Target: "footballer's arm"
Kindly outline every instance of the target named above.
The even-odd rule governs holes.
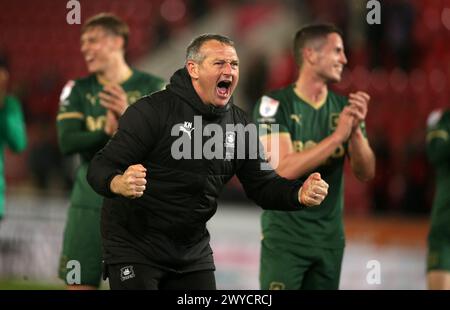
[[[261,142],[267,154],[271,155],[269,159],[271,164],[279,175],[288,179],[296,179],[314,170],[326,161],[340,145],[348,139],[352,129],[353,118],[350,110],[346,108],[340,114],[338,125],[335,131],[329,136],[321,141],[313,147],[301,152],[295,152],[292,145],[292,140],[289,134],[285,133],[277,134],[272,134],[260,137]],[[272,149],[271,139],[279,139],[279,143],[273,143],[277,149]]]

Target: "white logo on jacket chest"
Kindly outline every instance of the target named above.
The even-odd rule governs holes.
[[[230,148],[234,148],[235,142],[235,137],[236,133],[232,131],[227,131],[225,134],[225,147]]]
[[[194,116],[194,121],[174,124],[171,130],[171,137],[178,137],[172,142],[170,151],[172,158],[176,160],[187,159],[204,159],[209,160],[218,159],[228,161],[239,159],[250,160],[260,158],[265,159],[262,146],[259,142],[258,132],[263,135],[267,135],[267,128],[260,125],[259,130],[254,123],[236,123],[218,124],[220,123],[210,123],[203,125],[202,116]],[[268,158],[273,156],[278,159],[279,155],[273,155],[279,151],[279,140],[276,134],[270,141],[271,146],[270,148],[271,152],[266,154]],[[271,170],[275,169],[266,162],[261,160],[261,170]],[[272,124],[272,132],[279,132],[279,128],[278,124]],[[194,128],[198,128],[193,133]]]
[[[190,140],[191,138],[191,133],[195,128],[192,127],[192,122],[189,122],[185,121],[184,124],[179,126],[179,130],[186,133],[189,137]]]

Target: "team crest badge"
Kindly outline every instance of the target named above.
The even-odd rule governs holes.
[[[133,266],[127,266],[120,269],[120,273],[121,281],[124,281],[135,277],[135,275],[134,271]]]
[[[234,148],[235,138],[235,132],[229,131],[225,133],[225,147],[228,148]]]

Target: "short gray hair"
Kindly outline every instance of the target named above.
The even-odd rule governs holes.
[[[198,63],[200,63],[204,60],[205,56],[200,53],[200,49],[204,43],[208,41],[215,40],[223,44],[234,47],[234,42],[229,38],[225,36],[217,34],[203,34],[193,39],[189,45],[186,50],[186,63],[188,60],[192,60]]]

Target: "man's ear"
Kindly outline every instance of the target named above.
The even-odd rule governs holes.
[[[119,36],[114,36],[113,38],[114,46],[118,51],[120,49],[125,50],[125,42],[123,37]]]
[[[308,47],[304,47],[302,51],[303,57],[304,62],[307,62],[311,64],[315,64],[317,61],[318,54],[317,51],[312,48]]]
[[[198,64],[195,62],[191,60],[188,60],[186,64],[186,67],[188,72],[192,79],[198,79]]]

